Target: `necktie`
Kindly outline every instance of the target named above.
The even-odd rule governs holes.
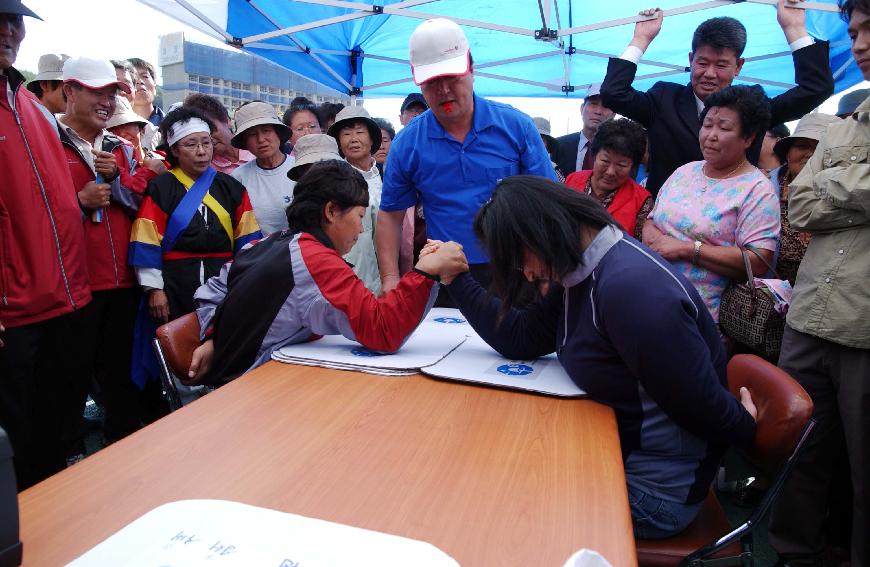
[[[592,155],[590,149],[590,143],[591,142],[587,141],[584,147],[585,151],[584,157],[582,163],[582,170],[592,170],[593,160]]]

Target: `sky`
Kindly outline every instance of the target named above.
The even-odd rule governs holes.
[[[136,56],[156,64],[159,44],[159,36],[184,30],[186,40],[227,48],[212,38],[162,14],[135,0],[24,0],[24,4],[41,16],[45,22],[26,17],[26,36],[21,46],[15,67],[36,72],[39,55],[46,53],[65,53],[75,56],[104,57],[108,59],[124,59]],[[558,136],[579,130],[582,125],[580,117],[580,100],[560,98],[549,99],[533,98],[496,98],[514,106],[532,116],[542,116],[551,122],[552,135]],[[364,100],[364,105],[371,115],[388,119],[399,129],[398,118],[401,99],[381,98]],[[821,112],[835,113],[840,94],[835,96],[820,107]],[[867,88],[870,83],[865,82],[853,88]]]

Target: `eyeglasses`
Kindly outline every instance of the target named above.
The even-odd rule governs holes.
[[[294,133],[300,134],[304,132],[315,133],[320,133],[322,128],[317,124],[310,124],[306,125],[301,125],[293,129]]]
[[[203,150],[210,150],[213,145],[212,141],[208,140],[209,141],[197,142],[189,142],[182,144],[178,144],[182,149],[193,152],[197,151],[201,146]]]

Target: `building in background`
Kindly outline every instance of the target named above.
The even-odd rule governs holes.
[[[168,109],[173,103],[183,101],[188,94],[196,92],[212,95],[219,99],[232,116],[236,108],[248,101],[259,100],[272,104],[280,117],[288,107],[291,100],[298,96],[304,96],[316,103],[333,102],[349,104],[350,98],[268,61],[236,50],[228,50],[185,41],[183,31],[161,36],[158,61],[162,74],[163,108]]]

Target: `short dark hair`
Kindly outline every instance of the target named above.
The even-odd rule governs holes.
[[[311,112],[315,117],[320,127],[323,128],[323,119],[316,104],[306,97],[301,96],[294,98],[291,102],[290,107],[283,113],[282,121],[289,127],[295,114],[304,111]]]
[[[319,115],[321,126],[331,121],[334,122],[337,115],[346,105],[339,103],[324,102],[319,106],[317,114]]]
[[[693,35],[691,48],[694,54],[701,46],[708,46],[717,51],[729,48],[735,52],[737,59],[741,57],[747,43],[747,31],[741,22],[731,17],[723,16],[706,20],[697,27]]]
[[[79,91],[84,88],[80,83],[73,81],[63,82],[62,83],[61,87],[68,85],[74,90]],[[62,90],[62,98],[65,104],[68,101],[66,93]]]
[[[590,149],[593,155],[597,154],[602,148],[631,158],[633,168],[642,162],[647,143],[645,131],[641,125],[627,118],[621,118],[601,123],[592,141]]]
[[[584,225],[598,229],[617,223],[597,200],[544,177],[521,175],[506,178],[497,185],[491,198],[478,212],[474,222],[474,232],[489,256],[494,292],[502,298],[502,316],[518,301],[527,285],[521,270],[524,250],[528,250],[542,260],[553,276],[561,279],[582,263],[582,252],[579,245],[581,229]]]
[[[183,100],[183,106],[197,109],[204,115],[209,122],[219,122],[230,123],[230,118],[228,111],[216,97],[202,93],[191,93]]]
[[[172,167],[178,166],[178,158],[172,153],[171,148],[168,144],[169,134],[171,129],[176,123],[185,121],[195,117],[203,120],[210,125],[210,129],[214,131],[214,126],[200,110],[194,107],[182,105],[182,106],[166,114],[161,122],[159,129],[162,141],[160,149],[164,150],[166,155],[166,159]]]
[[[395,130],[391,123],[387,120],[383,118],[373,118],[373,121],[377,124],[379,128],[387,132],[388,135],[391,141],[395,138]]]
[[[848,23],[851,19],[854,10],[858,10],[867,14],[870,15],[870,0],[839,0],[838,3],[840,14],[843,20]]]
[[[767,130],[767,134],[768,133],[777,138],[783,138],[787,137],[791,135],[790,129],[784,124],[778,124],[774,125]]]
[[[38,80],[31,80],[26,86],[27,89],[35,95],[38,99],[42,99],[44,92],[41,85],[42,81]],[[48,81],[53,82],[61,83],[63,81]]]
[[[325,206],[331,201],[343,211],[356,206],[368,207],[369,199],[368,185],[362,175],[344,160],[327,160],[311,164],[310,168],[298,181],[294,188],[294,199],[286,211],[289,228],[294,231],[320,230]]]
[[[768,128],[771,117],[770,102],[760,85],[732,85],[709,95],[704,102],[705,106],[700,118],[702,124],[710,108],[715,107],[723,107],[730,108],[736,111],[740,117],[741,135],[745,139],[755,136],[755,142],[759,142]]]
[[[138,69],[146,69],[153,80],[156,80],[156,75],[154,66],[150,63],[140,58],[133,57],[126,60],[135,68]]]

